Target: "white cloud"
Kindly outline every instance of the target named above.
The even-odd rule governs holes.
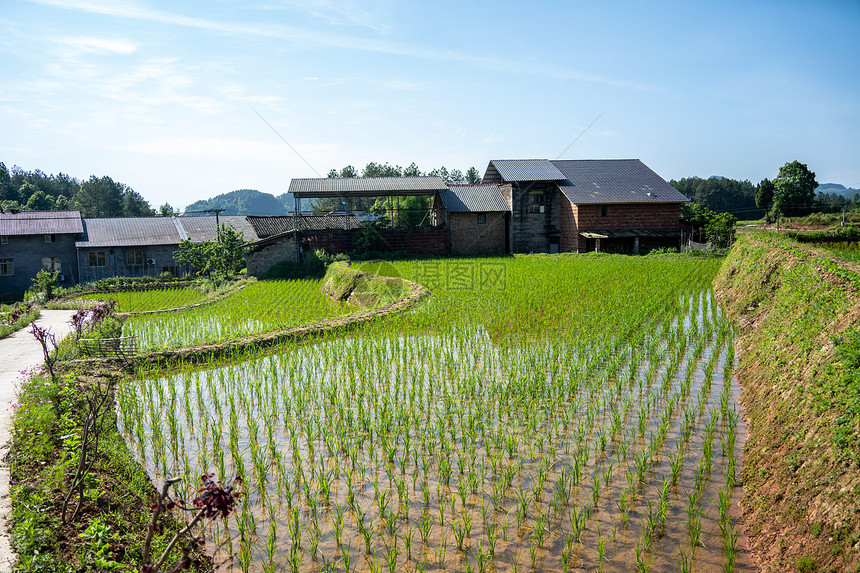
[[[397,55],[427,60],[459,62],[490,70],[548,77],[607,85],[640,91],[660,91],[655,86],[591,73],[555,64],[506,58],[475,56],[450,50],[427,49],[395,42],[382,41],[343,34],[328,34],[319,30],[299,28],[281,25],[244,24],[192,17],[148,8],[136,2],[116,0],[31,0],[32,2],[62,8],[117,17],[186,27],[241,36],[263,37],[296,42],[304,46],[323,46]],[[299,4],[307,6],[325,6],[332,10],[334,5],[325,0],[296,0]],[[341,11],[359,10],[350,4]],[[356,22],[367,17],[355,16]]]
[[[136,51],[137,47],[134,43],[123,39],[113,39],[85,36],[69,36],[58,38],[56,42],[63,45],[67,48],[71,48],[76,53],[99,53],[127,55]]]
[[[265,142],[241,139],[213,138],[169,137],[136,142],[125,147],[127,151],[144,154],[180,156],[228,156],[280,152],[282,146],[274,142]]]

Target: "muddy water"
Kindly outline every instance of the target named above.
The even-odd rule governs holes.
[[[745,428],[737,413],[738,387],[727,367],[730,339],[716,329],[722,318],[708,294],[672,325],[684,325],[681,336],[655,329],[638,348],[611,341],[495,346],[480,328],[423,338],[392,335],[371,340],[349,339],[291,350],[215,370],[191,372],[125,386],[119,400],[120,418],[131,447],[157,481],[171,474],[186,478],[177,494],[192,498],[197,475],[214,471],[222,480],[241,472],[246,494],[243,505],[227,523],[212,524],[209,543],[222,570],[453,571],[633,571],[637,566],[652,570],[722,571],[728,562],[724,530],[738,534],[736,506],[742,493],[730,474],[738,478]],[[741,539],[732,558],[737,571],[750,567]],[[721,520],[720,491],[731,496]]]

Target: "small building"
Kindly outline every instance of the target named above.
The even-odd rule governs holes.
[[[81,216],[78,211],[29,211],[13,213],[0,213],[0,294],[23,293],[30,287],[32,280],[40,270],[59,271],[58,285],[69,286],[76,284],[79,279],[77,268],[75,241],[79,239],[83,231]]]
[[[638,159],[606,160],[537,160],[491,160],[482,182],[497,184],[511,210],[508,237],[510,252],[581,252],[598,251],[636,253],[659,247],[678,247],[680,242],[680,206],[689,200]]]
[[[85,282],[111,277],[125,276],[130,277],[155,276],[165,273],[181,275],[190,271],[175,260],[174,253],[184,239],[195,243],[216,240],[218,224],[227,224],[240,233],[245,241],[258,240],[253,228],[244,216],[195,216],[190,217],[141,217],[84,219],[84,237],[75,243],[80,280]]]
[[[164,272],[178,274],[185,271],[173,258],[173,254],[180,242],[188,237],[177,217],[132,217],[128,218],[84,218],[85,237],[76,243],[81,280],[87,282],[110,277],[125,276],[129,277],[156,276]]]
[[[434,225],[447,227],[450,253],[454,255],[495,255],[508,253],[508,228],[510,221],[510,209],[497,184],[453,185],[435,194],[433,204]]]

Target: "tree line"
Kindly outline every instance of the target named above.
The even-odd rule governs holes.
[[[173,210],[167,203],[156,212],[148,201],[130,187],[107,176],[98,177],[93,175],[84,182],[64,173],[47,175],[42,170],[26,171],[16,165],[9,169],[0,161],[0,209],[5,212],[24,210],[79,210],[84,217],[118,217],[151,216],[158,214],[173,214]]]

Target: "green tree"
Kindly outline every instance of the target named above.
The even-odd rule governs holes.
[[[70,209],[70,203],[68,199],[65,195],[59,195],[56,199],[54,209],[61,211]]]
[[[85,182],[81,186],[80,190],[74,199],[74,204],[84,217],[117,217],[123,215],[123,195],[126,189],[124,184],[113,181],[110,177],[104,176],[100,178],[93,175]]]
[[[711,212],[704,227],[705,234],[708,241],[720,248],[725,248],[729,246],[734,242],[735,236],[735,225],[737,221],[736,217],[728,213],[717,213]]]
[[[122,193],[122,216],[129,217],[142,217],[153,216],[156,214],[148,202],[138,193],[129,187],[125,187]]]
[[[231,275],[241,270],[245,262],[242,233],[233,229],[230,225],[223,223],[218,228],[215,241],[207,241],[196,243],[186,240],[182,241],[173,256],[178,263],[188,265],[194,275]]]
[[[242,232],[234,229],[228,224],[222,222],[217,231],[217,237],[214,249],[213,249],[215,269],[216,272],[227,275],[234,274],[243,268],[245,264],[245,253],[243,248],[244,242]]]
[[[172,207],[169,203],[165,203],[159,207],[159,215],[164,217],[177,216],[179,215],[179,212]]]
[[[0,162],[0,201],[17,201],[18,197],[17,192],[13,185],[11,176],[4,163]]]
[[[790,216],[797,216],[809,213],[813,205],[815,197],[815,188],[819,186],[815,178],[815,173],[809,170],[807,166],[795,160],[780,168],[778,176],[773,182],[773,209],[775,213]]]
[[[45,195],[44,191],[38,189],[30,196],[27,202],[26,207],[27,210],[36,211],[48,211],[55,208],[55,203],[52,197]],[[24,185],[30,185],[29,183]]]
[[[466,182],[470,184],[477,184],[482,182],[482,177],[478,170],[473,166],[468,169],[465,175]]]
[[[764,209],[769,210],[773,202],[774,183],[765,177],[756,188],[755,202],[758,207]]]
[[[184,239],[179,245],[177,249],[174,253],[174,259],[180,264],[187,265],[192,275],[199,276],[209,274],[212,257],[213,242],[208,242],[194,243],[188,239]]]

